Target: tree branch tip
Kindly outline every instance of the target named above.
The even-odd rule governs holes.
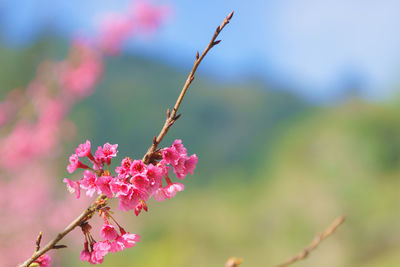
[[[40,249],[40,245],[42,238],[43,233],[44,232],[40,231],[37,237],[36,242],[35,252],[39,251]]]
[[[170,116],[170,108],[168,108],[166,114],[167,114],[167,118],[171,117]]]
[[[219,33],[221,31],[221,27],[219,26],[217,26],[216,32]]]
[[[229,13],[228,16],[226,18],[228,21],[233,17],[234,13],[234,11],[231,11],[230,15]]]
[[[196,58],[198,61],[199,57],[199,51],[197,51],[196,54]]]

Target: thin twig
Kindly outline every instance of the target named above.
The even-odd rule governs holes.
[[[345,216],[341,216],[337,218],[334,221],[324,232],[317,235],[309,246],[304,249],[303,250],[303,251],[297,254],[286,261],[276,266],[279,267],[287,266],[289,265],[304,259],[315,249],[316,249],[321,242],[334,233],[337,228],[345,221]]]
[[[23,263],[18,266],[22,267],[28,267],[32,263],[38,258],[43,255],[48,251],[55,248],[60,240],[75,228],[92,217],[95,212],[103,207],[107,204],[105,200],[106,196],[101,194],[94,203],[93,203],[73,221],[65,228],[62,232],[58,233],[56,237],[48,243],[41,249],[33,253],[32,257],[27,260]]]
[[[36,243],[35,250],[36,252],[39,251],[40,247],[41,240],[42,238],[42,234],[44,233],[40,232],[36,240],[36,241],[35,245]]]
[[[188,76],[179,96],[172,110],[168,109],[167,112],[167,117],[165,122],[158,136],[154,139],[152,144],[146,153],[143,158],[143,161],[146,165],[152,161],[152,157],[158,146],[161,142],[169,129],[174,123],[181,115],[177,113],[184,96],[195,77],[194,75],[198,67],[208,52],[212,48],[221,41],[216,39],[222,30],[230,21],[234,13],[233,10],[224,20],[220,26],[218,26],[211,40],[201,55],[199,57],[199,52],[196,53],[196,58],[193,66],[191,71]]]
[[[194,75],[199,65],[209,50],[220,42],[220,40],[215,41],[221,31],[229,22],[233,15],[233,10],[224,20],[220,26],[218,26],[210,42],[199,58],[198,51],[196,55],[196,59],[193,67],[184,85],[180,94],[172,111],[167,110],[167,118],[162,128],[158,137],[154,138],[152,144],[144,156],[142,161],[146,164],[150,163],[152,157],[158,146],[170,128],[181,115],[182,114],[176,114],[187,90],[194,79]],[[51,249],[63,248],[65,245],[56,245],[60,240],[75,228],[79,226],[90,219],[95,212],[107,205],[107,198],[103,193],[83,212],[52,240],[41,249],[37,249],[30,258],[18,266],[21,267],[27,267],[37,259]],[[37,244],[35,248],[39,248]]]

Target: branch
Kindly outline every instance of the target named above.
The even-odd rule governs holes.
[[[307,247],[301,252],[284,262],[276,266],[278,267],[282,267],[287,266],[304,259],[315,249],[316,249],[321,242],[334,233],[337,228],[345,221],[345,216],[341,216],[335,219],[335,220],[324,232],[317,235],[309,246]]]
[[[23,267],[28,267],[32,263],[38,258],[43,255],[49,250],[54,249],[61,248],[57,244],[60,240],[75,228],[91,218],[96,211],[107,205],[106,199],[106,195],[100,195],[94,203],[93,203],[73,221],[61,232],[57,234],[57,236],[43,247],[41,250],[35,251],[31,257],[23,263],[18,266]],[[36,249],[38,246],[38,242],[36,242]]]
[[[172,111],[173,112],[167,111],[167,118],[157,138],[155,137],[152,144],[144,156],[142,161],[146,164],[150,163],[155,152],[158,146],[170,128],[181,115],[182,114],[176,114],[187,90],[194,79],[194,75],[199,65],[210,49],[219,43],[221,41],[216,39],[222,30],[229,22],[233,15],[233,10],[224,20],[220,26],[218,26],[210,42],[201,55],[200,57],[197,51],[195,63],[185,83]],[[51,249],[57,249],[66,247],[65,245],[56,245],[61,239],[74,229],[90,219],[94,214],[96,212],[107,205],[107,198],[103,193],[83,212],[52,240],[39,250],[40,247],[41,233],[36,242],[35,251],[32,256],[23,263],[18,266],[21,267],[28,267],[37,259]]]
[[[181,115],[181,114],[176,115],[184,96],[195,77],[194,75],[198,67],[204,58],[211,48],[220,43],[221,40],[216,40],[219,34],[222,30],[230,21],[234,13],[233,10],[224,20],[220,26],[218,26],[211,40],[205,49],[199,57],[199,52],[196,53],[196,58],[193,66],[191,71],[188,76],[179,96],[171,112],[168,108],[167,113],[167,117],[165,122],[158,136],[152,140],[154,141],[146,153],[143,158],[143,163],[147,164],[151,162],[155,151],[167,133],[169,129],[174,123]]]

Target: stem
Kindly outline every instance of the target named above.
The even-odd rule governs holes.
[[[142,159],[145,164],[151,163],[153,153],[156,151],[157,147],[161,142],[167,133],[169,129],[180,116],[176,114],[184,97],[188,89],[195,77],[194,75],[198,67],[211,48],[220,43],[220,40],[215,41],[219,34],[222,30],[230,21],[232,17],[234,12],[232,11],[224,20],[220,26],[218,26],[211,40],[201,55],[197,52],[193,67],[189,74],[178,98],[171,112],[168,108],[167,113],[167,117],[165,122],[158,136],[152,140],[154,141]]]
[[[76,227],[91,218],[94,213],[99,209],[106,205],[105,201],[106,197],[105,195],[100,195],[93,204],[92,204],[73,221],[61,232],[57,234],[57,236],[43,247],[43,248],[38,251],[35,251],[31,258],[30,258],[23,263],[18,266],[22,267],[28,267],[32,263],[38,258],[43,255],[48,251],[54,248],[59,241]]]
[[[229,22],[233,15],[233,10],[224,20],[220,26],[218,26],[210,42],[201,55],[200,57],[197,51],[195,63],[185,83],[179,96],[171,113],[168,109],[167,118],[157,138],[154,138],[153,143],[149,148],[143,158],[143,162],[146,164],[150,163],[153,154],[169,129],[180,116],[176,114],[187,90],[194,79],[194,75],[199,65],[210,49],[219,43],[220,40],[215,41],[221,31]],[[21,267],[28,267],[38,258],[43,255],[48,251],[55,248],[59,241],[76,227],[87,221],[92,217],[94,213],[107,205],[107,198],[103,193],[83,212],[52,240],[41,249],[34,252],[32,256],[23,263],[18,266]]]
[[[301,252],[292,257],[286,261],[276,266],[278,267],[282,267],[287,266],[304,259],[315,249],[316,249],[321,242],[334,233],[337,228],[345,221],[345,217],[343,216],[339,216],[341,217],[336,218],[334,222],[322,233],[318,234],[315,238],[312,243]]]

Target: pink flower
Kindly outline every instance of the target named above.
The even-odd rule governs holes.
[[[129,184],[119,179],[115,178],[109,183],[112,193],[114,193],[116,197],[119,197],[121,195],[127,195],[129,191]]]
[[[51,257],[49,255],[45,254],[39,257],[39,258],[35,260],[35,263],[38,263],[40,267],[50,267],[50,265]]]
[[[124,211],[128,211],[133,209],[138,205],[140,200],[147,200],[147,193],[134,187],[133,185],[130,185],[127,194],[121,194],[119,197],[119,209],[123,210]]]
[[[120,236],[116,239],[123,244],[125,248],[129,248],[133,247],[136,243],[140,241],[140,236],[136,234],[135,234],[126,233],[121,236]]]
[[[154,194],[154,196],[155,200],[160,202],[165,200],[167,197],[164,191],[164,188],[160,188],[156,190]]]
[[[132,7],[132,17],[134,18],[134,22],[137,30],[144,31],[150,33],[159,27],[162,21],[166,16],[169,10],[163,6],[157,6],[147,1],[135,1]]]
[[[157,164],[157,168],[158,166],[162,171],[161,175],[164,177],[167,177],[170,169],[172,168],[170,167],[166,165],[165,166],[166,162],[161,161],[161,162]]]
[[[173,171],[178,179],[184,179],[187,173],[186,174],[185,165],[185,157],[181,157],[173,167]]]
[[[112,224],[106,223],[105,223],[102,228],[101,230],[101,234],[103,238],[110,241],[116,239],[118,236],[118,234],[115,228]]]
[[[147,189],[150,184],[150,182],[148,178],[143,174],[138,174],[134,176],[130,179],[131,185],[132,183],[135,187],[144,191],[147,191]]]
[[[104,144],[102,148],[100,145],[95,153],[95,158],[101,162],[105,162],[108,164],[110,164],[112,158],[117,156],[118,150],[117,151],[118,144],[111,145],[110,143],[109,143]]]
[[[93,250],[91,254],[91,263],[96,263],[94,264],[101,263],[102,263],[104,259],[104,257],[110,250],[111,246],[109,241],[102,241],[94,243],[93,248]]]
[[[91,94],[103,71],[103,65],[102,60],[97,51],[86,42],[82,40],[75,40],[70,52],[70,58],[75,60],[68,60],[64,61],[59,64],[60,82],[67,94],[74,96],[77,98],[82,98]]]
[[[147,167],[146,176],[147,176],[149,180],[157,180],[157,181],[161,180],[161,179],[163,175],[163,170],[158,166],[154,166],[153,164],[149,164]]]
[[[140,174],[145,172],[146,170],[146,165],[140,160],[134,160],[131,165],[130,170],[130,174],[133,176],[137,175],[135,174]]]
[[[75,193],[77,200],[80,196],[80,186],[79,182],[70,180],[64,177],[63,182],[66,183],[68,191],[71,193]]]
[[[123,243],[119,241],[118,242],[118,238],[113,242],[111,244],[110,252],[114,252],[113,253],[120,251],[123,251],[124,247],[125,248]]]
[[[164,161],[168,164],[172,165],[172,166],[176,165],[180,157],[180,155],[176,150],[176,149],[172,147],[168,147],[163,149],[162,152],[163,161]]]
[[[87,196],[92,197],[94,193],[95,193],[97,189],[96,182],[96,176],[92,171],[86,170],[83,172],[83,176],[85,176],[79,181],[80,185],[80,187],[86,190],[87,190],[86,193]]]
[[[196,155],[194,154],[189,157],[181,157],[178,161],[178,163],[174,166],[174,172],[179,179],[184,179],[187,175],[189,173],[193,175],[193,172],[196,167],[196,166],[198,159]]]
[[[69,159],[69,165],[67,167],[68,172],[71,173],[72,173],[78,168],[88,169],[89,167],[81,162],[79,160],[78,156],[76,154],[72,154]]]
[[[136,234],[132,234],[123,232],[123,234],[116,239],[111,245],[111,247],[110,251],[112,252],[116,252],[124,250],[125,248],[129,248],[134,246],[136,243],[140,241],[140,236]]]
[[[127,178],[129,176],[130,170],[132,163],[133,162],[131,158],[127,157],[121,161],[121,166],[116,167],[116,170],[115,170],[118,174],[118,178],[123,179]]]
[[[181,139],[176,139],[173,143],[171,147],[173,147],[179,154],[187,156],[185,155],[187,155],[187,151],[185,147],[183,146],[182,141]]]
[[[102,176],[98,178],[97,179],[95,182],[96,185],[99,190],[109,198],[112,198],[113,196],[113,194],[110,187],[110,182],[111,182],[113,178],[110,176]]]
[[[102,23],[100,38],[99,38],[101,48],[108,54],[115,54],[119,52],[122,46],[123,41],[128,38],[131,33],[132,29],[132,20],[125,16],[118,14],[110,14]]]
[[[80,256],[80,260],[82,261],[86,261],[91,262],[91,253],[88,249],[88,244],[86,241],[84,244],[84,248],[81,253]]]
[[[161,185],[162,176],[163,172],[163,169],[157,166],[155,166],[151,164],[149,164],[147,168],[147,170],[146,175],[149,181],[149,184],[147,190],[150,195],[152,195]]]
[[[135,208],[134,212],[136,216],[138,216],[142,210],[143,208],[147,213],[148,209],[146,202],[142,201],[140,201],[138,205]]]
[[[180,183],[173,183],[168,185],[164,188],[164,192],[167,198],[170,199],[176,195],[176,193],[184,190],[184,185]]]
[[[193,175],[194,170],[198,161],[198,158],[195,153],[188,158],[186,159],[184,164],[186,173],[191,173],[189,174]]]
[[[82,144],[79,145],[75,150],[77,156],[80,157],[84,157],[88,156],[90,159],[91,153],[91,144],[89,140],[86,140],[86,142]],[[93,159],[93,156],[92,157]]]
[[[83,250],[80,255],[80,260],[82,261],[86,261],[90,262],[91,260],[91,252],[90,252],[87,250]]]

